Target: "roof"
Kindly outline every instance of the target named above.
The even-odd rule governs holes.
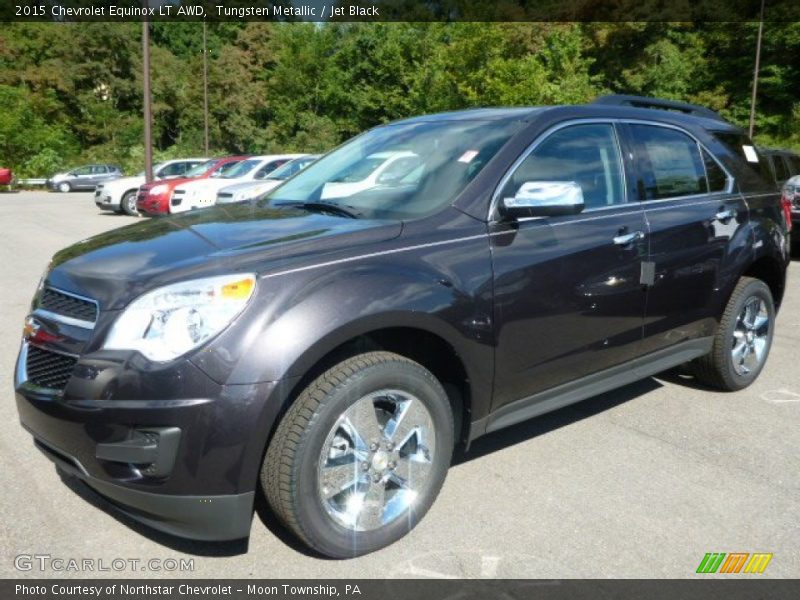
[[[725,121],[719,114],[705,107],[679,102],[645,97],[621,95],[599,97],[595,102],[579,105],[564,105],[517,107],[484,107],[424,115],[393,122],[392,124],[409,124],[427,122],[458,121],[527,121],[551,112],[561,112],[567,119],[572,115],[576,118],[584,117],[655,120],[699,126],[709,130],[720,131],[742,132],[740,128]]]

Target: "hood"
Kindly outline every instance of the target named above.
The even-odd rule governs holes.
[[[332,253],[397,237],[402,229],[402,222],[347,218],[320,214],[294,208],[273,208],[248,205],[228,205],[176,216],[161,218],[120,228],[82,241],[57,253],[53,258],[47,280],[49,285],[96,299],[102,310],[120,309],[146,291],[177,281],[237,271],[263,273],[289,266],[317,262]]]
[[[138,187],[145,183],[145,177],[137,176],[130,176],[128,177],[122,177],[100,183],[97,187],[109,188],[113,186],[128,187]]]
[[[234,193],[253,188],[264,187],[268,189],[272,186],[273,188],[284,181],[266,178],[264,179],[234,183],[223,188],[219,191],[223,193]]]
[[[248,180],[240,178],[233,179],[227,178],[204,178],[206,179],[190,180],[178,187],[190,194],[203,193],[215,193],[225,187],[243,182]]]
[[[202,178],[179,178],[161,179],[155,179],[149,183],[143,183],[139,186],[141,190],[147,191],[158,185],[166,185],[173,189],[178,186],[190,182],[195,181]]]

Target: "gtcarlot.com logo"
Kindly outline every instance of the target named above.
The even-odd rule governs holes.
[[[126,571],[139,572],[147,571],[152,572],[179,572],[194,571],[194,559],[190,558],[153,558],[149,559],[127,558],[54,557],[48,554],[20,554],[15,557],[14,562],[15,568],[20,571],[87,572],[122,572]]]
[[[706,553],[696,570],[697,573],[706,574],[713,574],[717,573],[724,574],[760,574],[764,572],[773,557],[773,553],[754,553],[734,552],[732,553]]]

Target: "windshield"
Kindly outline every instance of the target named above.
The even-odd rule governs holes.
[[[405,219],[420,217],[434,212],[452,202],[455,198],[521,126],[521,122],[477,121],[448,121],[390,124],[360,135],[306,168],[266,197],[270,205],[322,203],[346,208],[353,214],[370,218]]]
[[[263,163],[263,159],[250,159],[248,160],[244,160],[234,165],[228,169],[223,168],[214,176],[224,178],[238,178],[243,177]]]
[[[281,180],[287,179],[318,159],[318,156],[310,156],[296,159],[289,162],[280,167],[268,175],[268,179]]]
[[[189,178],[198,177],[204,175],[209,169],[215,165],[217,161],[211,160],[199,164],[194,167],[186,172],[182,177]]]

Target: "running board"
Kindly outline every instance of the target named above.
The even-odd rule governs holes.
[[[483,419],[472,423],[469,439],[471,441],[483,435],[518,423],[646,378],[707,354],[712,350],[713,337],[705,337],[683,342],[600,372],[592,374],[513,402],[500,408]]]

